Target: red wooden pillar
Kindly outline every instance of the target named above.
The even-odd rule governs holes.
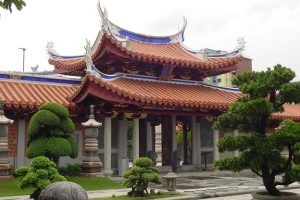
[[[145,157],[147,152],[147,148],[145,147],[147,147],[146,138],[146,121],[145,119],[141,119],[140,121],[139,128],[139,157]]]
[[[162,116],[162,165],[169,166],[172,164],[172,129],[171,116]]]

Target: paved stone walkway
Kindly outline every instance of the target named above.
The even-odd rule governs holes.
[[[252,198],[251,194],[245,194],[243,195],[236,195],[232,196],[220,197],[211,198],[208,200],[252,200]],[[292,189],[288,191],[292,192],[297,193],[299,193],[300,195],[300,189]]]
[[[198,199],[221,200],[252,200],[250,193],[260,190],[264,189],[261,179],[252,175],[252,173],[245,172],[245,173],[236,174],[229,172],[221,172],[217,171],[211,172],[196,172],[178,172],[179,177],[178,182],[178,191],[185,195],[183,196],[168,198],[163,200],[176,199]],[[122,195],[126,195],[130,189],[116,189],[112,190],[88,191],[89,198],[110,197],[114,194],[117,196]],[[5,197],[0,197],[0,200],[23,200],[28,198],[30,196],[26,195],[27,196]],[[292,192],[300,193],[300,184],[296,183],[289,188]],[[163,185],[158,187],[154,185],[150,186],[156,189],[165,189],[165,181]],[[119,182],[123,180],[121,177],[112,177],[113,180]],[[162,176],[166,174],[161,174]]]

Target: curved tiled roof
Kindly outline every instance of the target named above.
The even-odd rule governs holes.
[[[99,35],[93,47],[94,51],[92,51],[92,59],[95,60],[105,49],[105,41],[109,41],[117,50],[123,52],[124,56],[129,56],[130,58],[140,60],[146,62],[152,62],[157,63],[174,65],[178,67],[194,68],[203,69],[209,69],[213,70],[220,69],[225,69],[226,72],[226,67],[234,66],[239,62],[241,58],[241,54],[236,54],[224,56],[214,57],[208,57],[206,58],[201,55],[192,53],[185,49],[179,42],[175,43],[166,43],[160,44],[137,41],[132,39],[128,39],[125,46],[119,41],[106,33],[103,33],[100,31]],[[49,63],[55,66],[55,67],[58,72],[84,70],[86,66],[83,55],[75,58],[70,58],[57,55],[53,55],[53,58],[49,59]],[[228,71],[232,71],[232,67],[231,69]]]
[[[69,100],[68,102],[67,97],[72,95],[78,88],[78,86],[50,84],[40,83],[25,82],[15,81],[8,81],[0,80],[0,100],[4,101],[5,107],[8,108],[38,109],[43,103],[51,101],[61,103],[68,108],[70,105]]]
[[[74,105],[70,99],[76,103],[76,98],[83,93],[88,92],[87,87],[91,84],[95,85],[98,91],[107,92],[110,97],[118,97],[121,103],[130,103],[142,105],[149,105],[155,107],[165,107],[199,109],[210,109],[227,110],[229,105],[239,98],[243,94],[232,91],[223,90],[223,89],[200,84],[180,84],[176,83],[134,79],[123,77],[108,79],[99,78],[93,75],[87,75],[80,86],[74,85],[46,83],[44,82],[19,81],[7,79],[0,80],[0,100],[5,102],[5,108],[18,109],[36,109],[46,102],[52,101],[60,103],[67,107],[71,107]],[[300,121],[300,104],[285,104],[283,113],[274,113],[271,120],[276,120],[291,119]]]
[[[199,84],[195,85],[177,84],[167,82],[163,82],[144,80],[136,80],[125,78],[118,78],[110,80],[106,80],[102,78],[97,78],[96,76],[88,74],[85,78],[80,89],[70,98],[76,101],[77,96],[87,92],[87,85],[92,83],[112,93],[117,97],[123,98],[125,102],[121,103],[134,102],[144,105],[159,106],[191,108],[196,108],[215,109],[226,110],[230,104],[243,94],[240,93],[232,92],[222,90]]]

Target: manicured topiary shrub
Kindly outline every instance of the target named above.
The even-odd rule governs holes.
[[[125,186],[133,189],[127,194],[130,196],[143,196],[147,193],[148,195],[147,187],[148,189],[148,184],[151,182],[156,184],[160,184],[161,182],[161,178],[158,173],[158,168],[154,167],[152,162],[149,158],[145,157],[141,157],[141,158],[136,159],[134,163],[134,166],[128,170],[124,173],[123,177],[127,179],[124,183]]]
[[[68,110],[61,104],[55,103],[49,102],[51,103],[46,103],[41,106],[38,112],[33,115],[29,123],[28,132],[29,138],[27,152],[27,157],[32,158],[39,156],[45,156],[56,163],[58,165],[60,156],[69,156],[73,158],[77,157],[78,153],[77,147],[73,138],[73,134],[75,130],[75,127],[71,119],[70,119]]]
[[[51,161],[46,157],[42,156],[40,156],[33,159],[30,167],[20,167],[16,169],[15,174],[16,177],[19,177],[18,181],[19,181],[18,185],[21,189],[30,188],[35,188],[35,191],[31,194],[30,198],[38,199],[38,197],[41,192],[44,188],[50,184],[57,181],[65,181],[66,179],[58,173],[55,163]]]

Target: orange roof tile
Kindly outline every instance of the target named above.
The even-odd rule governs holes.
[[[284,107],[284,112],[280,113],[275,113],[272,115],[272,119],[275,120],[294,119],[292,120],[300,121],[300,104],[285,104]]]
[[[136,102],[143,105],[162,106],[192,108],[205,108],[226,110],[230,104],[243,94],[239,93],[226,91],[202,85],[191,85],[177,84],[165,82],[138,80],[123,78],[119,78],[111,80],[107,80],[93,76],[95,75],[87,75],[81,87],[71,98],[74,100],[81,93],[87,93],[86,86],[89,82],[95,84],[111,92],[115,95],[123,98],[131,102]]]
[[[0,80],[0,100],[4,101],[6,107],[11,108],[36,109],[42,105],[43,103],[51,101],[61,103],[65,106],[69,107],[69,101],[67,101],[67,97],[72,95],[78,88],[78,86],[62,85],[49,84],[41,83],[37,83],[14,81],[8,81]]]
[[[242,95],[241,93],[237,93],[225,91],[202,85],[187,85],[164,82],[159,82],[121,78],[110,80],[101,79],[88,74],[80,86],[25,82],[6,80],[0,80],[0,100],[4,101],[6,108],[12,108],[17,109],[21,108],[26,109],[36,109],[45,102],[52,101],[60,103],[68,107],[70,106],[70,98],[75,99],[81,93],[86,92],[86,86],[91,83],[97,85],[97,87],[101,88],[113,95],[120,97],[128,102],[135,102],[142,105],[148,105],[179,108],[177,107],[190,108],[217,109],[226,111],[229,105]],[[295,120],[300,121],[300,104],[287,104],[283,106],[285,110],[283,113],[273,113],[272,120],[294,119]]]
[[[178,67],[183,67],[205,69],[210,69],[214,70],[221,69],[226,69],[226,67],[234,66],[241,60],[241,55],[239,55],[224,57],[201,58],[201,57],[194,54],[185,49],[180,43],[172,43],[156,44],[144,42],[136,41],[128,38],[128,46],[126,47],[122,46],[121,42],[118,41],[114,38],[100,31],[99,35],[93,47],[94,51],[92,51],[92,59],[95,60],[100,55],[105,48],[106,42],[103,41],[109,41],[114,44],[115,48],[123,52],[127,55],[134,59],[142,60],[146,62],[152,62],[164,64],[170,64],[175,65]],[[64,58],[58,56],[57,58],[49,59],[49,63],[55,66],[55,70],[62,73],[70,71],[76,71],[80,70],[84,71],[86,67],[84,59],[84,56],[73,58]],[[229,71],[233,70],[231,67]]]

